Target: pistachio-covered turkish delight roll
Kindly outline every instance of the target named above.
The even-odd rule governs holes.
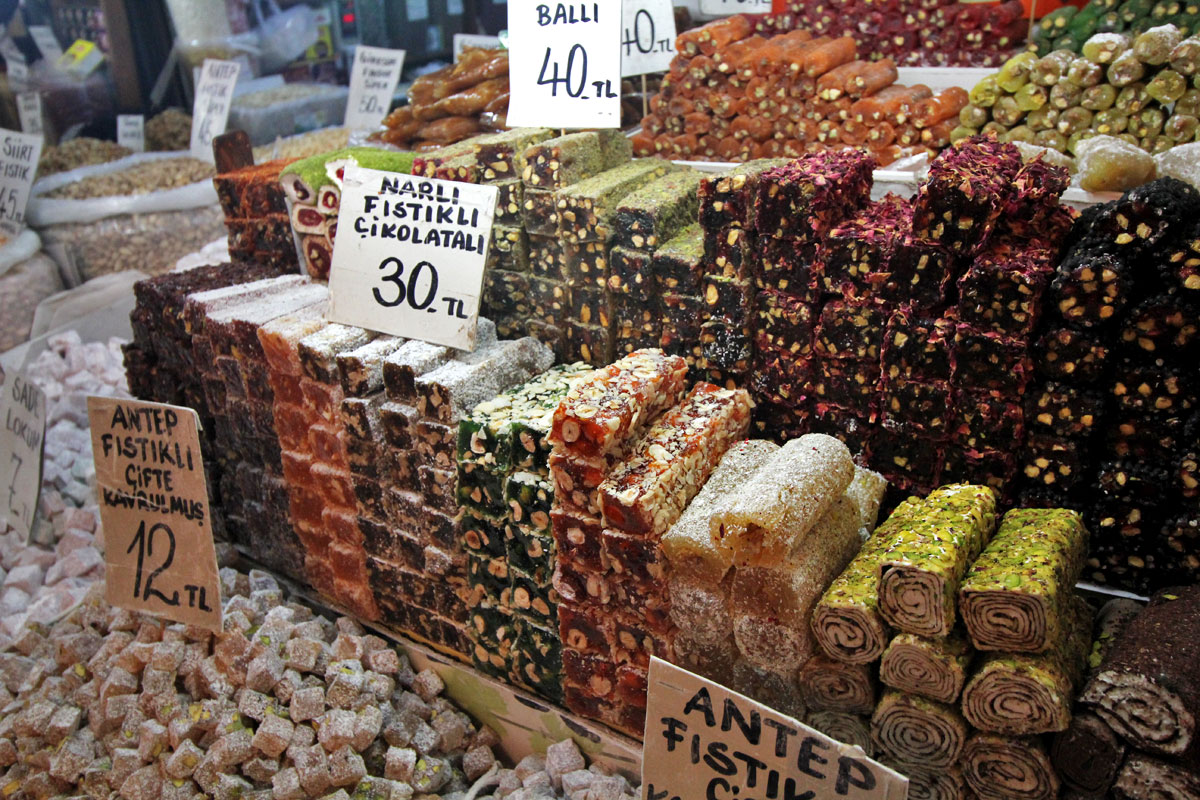
[[[679,231],[678,234],[663,243],[655,250],[652,263],[652,272],[659,290],[667,294],[693,296],[698,296],[701,291],[701,277],[704,267],[704,254],[703,233],[699,226],[694,224]]]
[[[1060,630],[1061,638],[1047,652],[1039,654],[997,653],[988,655],[963,690],[962,706],[964,715],[977,729],[993,733],[1018,736],[1064,731],[1071,720],[1071,704],[1082,675],[1087,651],[1090,647],[1091,610],[1082,599],[1072,598],[1069,610],[1064,612],[1070,619]]]
[[[1052,800],[1058,796],[1061,783],[1039,738],[1011,738],[985,733],[976,733],[963,750],[960,764],[968,785],[981,800]]]
[[[633,249],[656,250],[696,221],[698,212],[698,190],[704,174],[693,170],[679,170],[666,175],[626,195],[618,204],[615,214],[615,244]]]
[[[610,169],[560,190],[556,194],[558,233],[563,240],[569,243],[588,241],[607,241],[614,230],[614,218],[618,204],[629,194],[655,181],[675,168],[670,163],[657,159],[638,159]]]
[[[967,742],[970,727],[955,707],[888,689],[884,694],[874,712],[871,723],[871,737],[880,751],[899,762],[919,768],[934,769],[948,768],[957,763]]]
[[[980,650],[1032,653],[1042,653],[1064,639],[1063,626],[1070,623],[1068,601],[1084,564],[1087,551],[1088,533],[1079,512],[1068,509],[1014,509],[1006,513],[994,538],[971,567],[959,593],[959,606],[974,646]]]
[[[810,659],[801,669],[798,676],[798,682],[807,707],[812,710],[840,712],[859,715],[872,713],[876,702],[876,683],[872,668],[865,665],[847,664],[819,654]]]
[[[955,619],[954,602],[958,584],[969,563],[977,556],[990,537],[994,524],[997,494],[988,487],[963,484],[939,488],[926,499],[923,518],[906,523],[903,530],[893,531],[888,555],[881,563],[879,594],[879,611],[891,625],[905,632],[928,636],[944,636],[950,633]]]
[[[848,448],[839,440],[820,434],[810,434],[789,442],[742,488],[732,506],[711,519],[710,530],[714,542],[729,550],[738,565],[768,566],[780,564],[842,495],[854,476],[854,465]]]
[[[956,702],[966,680],[967,670],[974,654],[967,637],[956,629],[947,636],[935,639],[924,638],[908,633],[899,634],[889,644],[880,662],[880,680],[889,687],[908,693],[923,696],[943,703],[952,704]]]
[[[819,731],[842,743],[859,746],[868,756],[873,756],[875,752],[874,744],[871,740],[869,717],[833,711],[823,711],[817,710],[808,715],[807,724]]]

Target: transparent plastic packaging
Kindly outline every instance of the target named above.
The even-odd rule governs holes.
[[[254,94],[235,99],[230,112],[228,126],[230,130],[241,129],[246,131],[253,145],[262,145],[278,138],[343,124],[349,91],[347,87],[316,84],[288,84],[278,89],[268,91],[293,93],[295,98],[263,106],[254,105]]]
[[[53,260],[41,252],[39,236],[27,230],[0,249],[0,307],[5,310],[0,316],[0,353],[27,342],[33,324],[35,312],[39,303],[62,289],[62,281],[58,267]]]

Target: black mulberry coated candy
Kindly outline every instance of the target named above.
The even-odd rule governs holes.
[[[1026,396],[1027,417],[1031,431],[1067,438],[1085,437],[1098,430],[1103,417],[1104,399],[1100,391],[1091,391],[1066,384],[1054,382],[1049,382],[1035,388],[1031,387]]]
[[[1155,357],[1186,358],[1194,352],[1200,339],[1200,312],[1195,304],[1183,299],[1179,294],[1167,293],[1145,299],[1130,310],[1123,324],[1120,335],[1122,343],[1128,348]]]
[[[1048,379],[1087,384],[1096,382],[1104,376],[1109,351],[1102,341],[1092,333],[1066,328],[1055,328],[1047,331],[1038,341],[1034,349],[1034,362],[1036,370]]]
[[[1061,317],[1072,327],[1087,329],[1098,327],[1116,319],[1130,299],[1133,283],[1129,267],[1120,255],[1096,250],[1082,249],[1069,254],[1059,266],[1051,288],[1050,298]]]

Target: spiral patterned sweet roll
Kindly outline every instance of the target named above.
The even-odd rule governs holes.
[[[969,729],[965,719],[953,707],[894,691],[887,691],[872,716],[871,736],[881,752],[904,764],[923,769],[947,768],[957,762],[967,741]]]
[[[858,746],[869,756],[873,756],[876,750],[871,739],[869,724],[870,720],[866,717],[834,711],[814,711],[809,716],[807,723],[815,729],[840,742]]]
[[[943,703],[952,704],[957,700],[965,681],[966,671],[974,654],[964,634],[955,630],[950,636],[940,639],[926,639],[910,634],[900,634],[893,639],[880,662],[880,678],[883,683],[901,691],[922,696]]]
[[[1126,747],[1117,735],[1097,716],[1087,713],[1075,713],[1067,730],[1055,737],[1051,751],[1052,762],[1058,774],[1069,787],[1080,793],[1090,797],[1104,796],[1112,786],[1125,759]]]
[[[798,681],[807,706],[813,710],[838,711],[853,714],[870,714],[875,706],[876,687],[872,669],[865,665],[846,664],[824,655],[816,655],[801,668]]]
[[[967,743],[960,766],[969,786],[981,800],[1051,800],[1059,795],[1060,782],[1043,747],[1037,739],[1012,739],[990,734],[977,734]]]
[[[968,788],[962,771],[956,767],[942,770],[927,770],[899,769],[909,777],[908,800],[965,800],[968,794]]]
[[[1164,762],[1138,754],[1130,757],[1123,766],[1114,787],[1115,796],[1131,800],[1190,800],[1200,796],[1200,775],[1185,767]]]

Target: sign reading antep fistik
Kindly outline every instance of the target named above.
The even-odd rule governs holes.
[[[655,657],[650,664],[642,776],[642,800],[822,800],[903,800],[907,797],[908,779],[868,758],[859,747],[840,743],[809,727],[766,706]]]

